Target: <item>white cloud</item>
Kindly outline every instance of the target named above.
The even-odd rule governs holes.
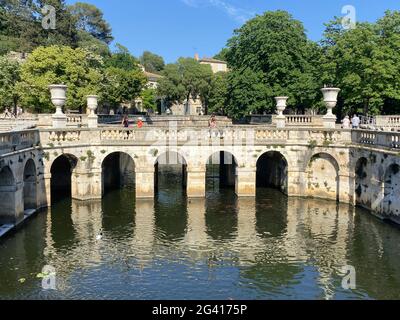
[[[229,16],[239,23],[244,23],[255,14],[241,8],[236,7],[224,0],[180,0],[186,5],[194,8],[198,8],[202,6],[212,6],[221,10],[225,12]]]

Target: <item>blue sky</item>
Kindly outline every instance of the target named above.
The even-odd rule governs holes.
[[[112,25],[115,41],[127,47],[133,55],[138,56],[145,50],[149,50],[163,56],[166,62],[174,62],[179,56],[192,57],[197,52],[202,56],[212,56],[219,52],[233,34],[233,30],[239,27],[248,19],[265,11],[281,9],[289,11],[295,18],[301,20],[304,24],[310,39],[319,40],[324,29],[323,24],[335,16],[343,16],[342,8],[347,5],[355,6],[358,21],[374,21],[381,16],[387,9],[400,10],[400,0],[290,0],[148,0],[81,0],[95,5],[103,10],[106,20]],[[66,0],[70,4],[77,1]]]

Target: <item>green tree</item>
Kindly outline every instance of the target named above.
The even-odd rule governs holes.
[[[234,36],[228,41],[227,50],[224,51],[229,65],[234,71],[230,77],[231,79],[235,76],[239,77],[235,83],[239,85],[235,90],[236,94],[230,96],[231,105],[237,106],[241,104],[245,107],[242,101],[232,101],[237,96],[247,96],[246,91],[239,95],[238,88],[251,91],[259,97],[263,97],[268,94],[264,110],[271,110],[274,96],[281,95],[286,95],[290,96],[289,105],[297,109],[304,110],[306,105],[312,107],[317,104],[316,91],[320,84],[316,74],[315,55],[320,53],[317,46],[307,39],[304,28],[301,22],[294,19],[288,12],[282,11],[274,12],[267,12],[250,20],[235,32]],[[253,79],[261,79],[266,88],[251,84],[246,80]],[[257,107],[253,104],[247,108],[263,111],[262,107]],[[257,87],[261,92],[253,92]],[[252,87],[246,88],[245,83]]]
[[[111,54],[113,55],[107,59],[106,60],[106,66],[108,67],[112,67],[121,69],[126,70],[139,70],[139,62],[135,57],[131,55],[128,49],[120,44],[116,44],[116,46],[117,50]]]
[[[143,73],[139,70],[126,70],[114,67],[110,67],[106,69],[106,83],[103,89],[103,100],[109,103],[111,106],[116,107],[125,102],[132,102],[135,98],[139,97],[146,83],[146,79]]]
[[[207,113],[216,113],[225,115],[227,111],[226,107],[228,91],[228,73],[218,72],[212,78],[210,94]]]
[[[155,54],[148,51],[145,51],[140,58],[140,63],[144,66],[146,71],[153,73],[159,73],[164,69],[165,65],[164,59],[160,56]]]
[[[384,103],[389,99],[400,100],[400,90],[398,85],[400,80],[399,71],[400,56],[399,52],[400,44],[398,36],[389,31],[397,24],[400,28],[398,15],[387,13],[377,24],[369,23],[357,23],[356,29],[343,30],[338,18],[327,25],[323,43],[324,54],[322,66],[323,71],[322,78],[324,82],[337,85],[342,89],[340,107],[345,112],[357,112],[361,111],[365,114],[376,114],[382,112]]]
[[[0,57],[0,108],[13,107],[15,112],[17,107],[20,96],[17,86],[20,80],[20,67],[19,62],[11,61],[5,57]]]
[[[64,46],[51,46],[49,47],[40,47],[34,50],[27,60],[22,66],[21,71],[21,80],[20,89],[22,93],[22,101],[24,106],[29,108],[34,111],[43,113],[52,112],[53,108],[50,98],[48,87],[51,84],[64,84],[68,86],[68,90],[66,108],[71,109],[83,109],[86,105],[86,96],[93,94],[100,94],[102,90],[103,76],[102,72],[103,64],[102,58],[80,48],[74,49]]]
[[[71,14],[74,18],[76,22],[75,26],[77,30],[83,31],[97,39],[107,44],[108,44],[113,40],[112,31],[110,26],[103,16],[103,12],[95,6],[87,3],[78,2],[73,5],[69,6],[68,9]]]
[[[183,103],[184,101],[189,102],[191,98],[195,99],[200,98],[204,103],[205,95],[209,88],[212,76],[212,71],[210,65],[203,65],[194,59],[190,58],[181,58],[174,64],[170,64],[166,66],[163,72],[163,78],[161,78],[158,89],[158,94],[170,105],[174,103]]]
[[[225,110],[225,114],[235,119],[239,119],[252,113],[259,113],[268,110],[272,113],[272,108],[274,108],[273,102],[271,97],[272,95],[271,89],[267,87],[264,81],[265,74],[260,71],[257,72],[247,68],[243,70],[234,70],[228,74],[227,79],[228,84],[227,89],[227,94]]]
[[[141,98],[143,102],[143,106],[145,110],[150,110],[157,111],[157,105],[156,90],[151,88],[147,88],[141,91]]]

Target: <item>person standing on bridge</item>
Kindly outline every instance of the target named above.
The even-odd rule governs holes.
[[[129,128],[129,119],[127,115],[124,115],[122,122],[122,124],[125,128]]]
[[[140,130],[143,126],[144,124],[143,121],[143,120],[141,117],[138,119],[137,126]]]
[[[352,128],[354,129],[358,129],[360,125],[361,120],[360,119],[357,115],[356,113],[354,116],[354,118],[353,116],[351,123],[352,121]]]

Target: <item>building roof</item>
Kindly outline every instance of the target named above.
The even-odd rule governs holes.
[[[157,81],[163,77],[161,75],[152,73],[145,71],[144,73],[146,77],[147,77],[149,81]]]
[[[199,62],[215,63],[223,64],[227,64],[227,62],[226,61],[218,60],[217,59],[204,57],[204,58],[199,59]]]

